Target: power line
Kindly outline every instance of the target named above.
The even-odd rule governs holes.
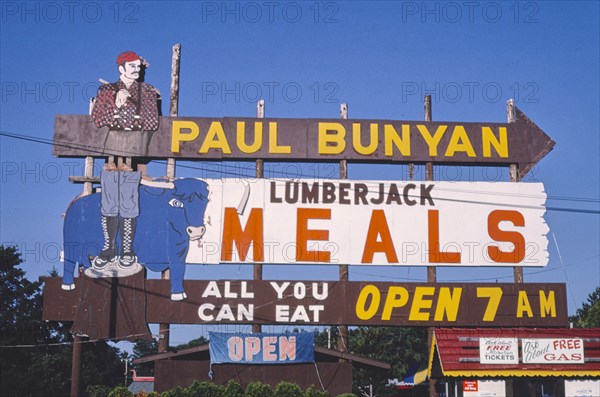
[[[84,149],[100,155],[104,155],[104,148],[71,144],[67,142],[55,141],[49,139],[26,135],[0,131],[0,136],[47,145],[76,149]],[[479,195],[486,195],[531,198],[540,198],[539,196],[520,194],[511,194],[500,192],[485,192],[474,190],[440,188],[437,190],[462,193],[471,193]],[[558,207],[550,207],[546,206],[546,211],[575,213],[595,215],[600,215],[600,209],[589,209]],[[553,196],[547,195],[546,200],[553,200],[600,204],[600,199],[574,196]],[[208,172],[215,172],[215,170],[199,166],[195,166],[180,164],[177,167]],[[236,177],[244,177],[251,178],[252,176],[248,175],[244,175],[240,172],[220,170],[220,174],[230,175]],[[458,200],[443,198],[438,200],[466,202],[473,204],[490,204],[490,203],[473,200]],[[312,176],[299,173],[297,179],[313,177]],[[156,163],[163,164],[166,162],[157,159]],[[283,180],[276,178],[265,178],[271,180]],[[236,168],[225,165],[224,168]],[[275,170],[271,174],[278,174]],[[519,207],[530,207],[524,206],[516,206]]]

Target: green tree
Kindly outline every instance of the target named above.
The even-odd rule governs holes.
[[[51,396],[68,396],[70,392],[72,345],[73,338],[68,331],[70,327],[66,324],[42,321],[42,281],[29,281],[20,267],[22,260],[17,248],[0,245],[0,324],[1,328],[0,349],[0,390],[2,395],[19,396],[47,396],[51,390]],[[83,348],[81,377],[82,391],[90,384],[102,384],[113,387],[121,382],[123,369],[120,359],[125,354],[103,341],[92,343],[85,343]]]
[[[241,385],[233,380],[231,378],[226,385],[223,393],[223,397],[244,397],[245,395],[244,391]]]
[[[337,346],[339,334],[339,328],[336,326],[329,326],[329,330],[325,330],[321,332],[315,332],[314,341],[316,346],[327,347],[329,346],[332,349],[337,349]]]
[[[372,385],[374,393],[378,395],[384,395],[390,392],[386,386],[388,378],[403,378],[407,373],[408,369],[427,362],[427,330],[423,328],[399,327],[358,327],[349,330],[348,345],[350,353],[389,363],[391,367],[391,371],[370,370],[355,368],[353,372],[353,389],[355,394],[362,395],[360,390]],[[326,342],[328,337],[326,332],[322,332],[315,336],[315,344],[322,346]],[[337,327],[332,327],[331,332],[332,349],[337,347]]]
[[[318,390],[314,385],[309,386],[304,392],[303,397],[329,397],[329,393],[325,391]]]
[[[581,308],[579,308],[574,316],[570,317],[570,321],[573,322],[574,326],[578,328],[593,328],[600,327],[600,286],[588,295],[587,302],[583,303]]]
[[[86,389],[86,393],[88,397],[108,397],[108,396],[111,392],[112,391],[110,387],[103,385],[89,385]]]
[[[271,386],[267,384],[263,384],[262,382],[253,382],[248,385],[246,389],[246,397],[273,397],[273,390]]]
[[[303,397],[303,393],[301,388],[296,384],[291,383],[287,382],[279,382],[276,387],[274,393],[274,397]]]
[[[70,368],[68,359],[69,355],[64,346],[48,346],[48,344],[64,342],[68,336],[61,334],[61,328],[42,322],[42,308],[41,281],[29,281],[25,276],[25,272],[19,267],[22,263],[20,254],[15,247],[7,247],[0,245],[0,321],[1,330],[0,347],[0,388],[3,394],[16,396],[25,395],[41,396],[46,395],[48,390],[56,390],[57,395],[69,394],[69,374],[64,373],[64,367]]]
[[[118,386],[113,390],[109,393],[108,397],[134,397],[132,392],[129,391],[126,387],[122,386]]]
[[[179,386],[176,387],[162,393],[161,392],[161,397],[188,397],[187,389],[185,389]]]
[[[132,358],[135,359],[143,357],[154,354],[158,353],[158,345],[157,341],[153,339],[152,341],[140,340],[136,341],[133,347],[133,351]],[[137,364],[133,364],[133,367],[140,376],[154,376],[154,362],[147,362],[145,363]]]
[[[209,343],[209,340],[203,336],[201,336],[201,337],[193,339],[188,342],[183,344],[177,345],[174,347],[169,347],[169,351],[170,350],[176,351],[188,348],[195,347],[207,344]]]
[[[187,397],[222,397],[224,389],[224,387],[210,382],[201,382],[195,381],[192,385],[187,388]]]

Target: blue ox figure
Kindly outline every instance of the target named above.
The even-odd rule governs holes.
[[[148,269],[159,272],[170,268],[171,288],[171,300],[181,300],[187,297],[183,288],[186,255],[191,242],[200,245],[205,232],[204,217],[208,201],[209,188],[206,182],[195,179],[179,179],[172,183],[143,181],[139,189],[139,199],[140,211],[137,230],[133,243],[138,256],[138,261]],[[90,270],[90,260],[100,253],[104,239],[101,223],[100,202],[100,193],[78,198],[71,203],[66,213],[64,225],[64,268],[62,289],[74,290],[74,273],[77,266],[84,266],[87,275]],[[114,274],[110,273],[95,277],[119,276],[118,272]]]

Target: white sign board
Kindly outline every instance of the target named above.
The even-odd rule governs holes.
[[[186,263],[226,263],[253,262],[275,264],[324,264],[428,266],[544,266],[548,263],[547,238],[548,228],[544,220],[546,195],[542,183],[426,182],[407,182],[340,180],[298,180],[282,181],[238,180],[208,180],[209,200],[204,217],[206,230],[199,245],[198,240],[190,243]]]
[[[584,347],[582,339],[574,338],[565,338],[561,339],[522,339],[523,363],[540,364],[584,364]]]
[[[479,380],[467,381],[463,381],[463,397],[506,397],[506,384],[504,380],[483,380]]]
[[[518,338],[502,338],[487,337],[479,339],[480,357],[480,364],[519,364],[518,347]]]
[[[600,380],[594,379],[596,380],[587,379],[589,380],[575,380],[565,379],[565,397],[593,397],[600,396]]]

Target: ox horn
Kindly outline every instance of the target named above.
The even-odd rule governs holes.
[[[175,187],[173,182],[167,182],[151,181],[143,179],[142,179],[140,183],[140,184],[151,187],[160,188],[170,189],[174,189]]]
[[[237,208],[237,212],[239,215],[243,215],[246,206],[249,199],[250,191],[250,186],[248,182],[244,179],[243,178],[242,182],[244,185],[244,191],[239,204]]]

